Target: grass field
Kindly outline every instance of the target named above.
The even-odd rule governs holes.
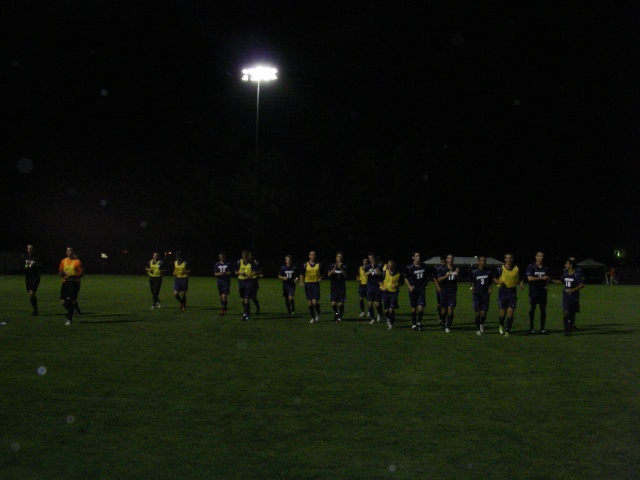
[[[411,331],[406,290],[401,292],[401,307],[396,330],[359,320],[354,283],[343,324],[331,322],[328,283],[322,286],[324,321],[310,326],[302,290],[297,292],[297,317],[286,317],[279,282],[263,278],[260,293],[263,313],[244,323],[234,281],[228,317],[218,317],[219,302],[213,278],[191,278],[188,310],[182,313],[170,294],[171,278],[163,284],[163,309],[151,311],[145,276],[86,276],[79,298],[84,315],[71,326],[64,326],[64,311],[58,302],[59,278],[44,276],[39,291],[40,317],[32,317],[22,277],[0,277],[1,310],[0,345],[0,477],[4,479],[165,479],[278,478],[515,479],[636,479],[640,477],[640,287],[587,286],[583,291],[577,334],[563,337],[560,307],[561,287],[551,287],[548,320],[549,336],[528,335],[526,290],[521,295],[512,337],[498,335],[495,302],[491,305],[487,334],[476,337],[468,289],[460,288],[453,332],[446,335],[437,325],[431,288],[425,332]]]

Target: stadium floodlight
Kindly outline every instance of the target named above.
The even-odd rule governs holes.
[[[252,81],[257,82],[275,80],[277,79],[277,69],[270,67],[266,67],[259,65],[253,68],[242,69],[243,76],[242,79],[244,81]]]
[[[254,171],[257,176],[257,171],[259,151],[259,111],[260,89],[260,83],[264,81],[271,81],[277,79],[277,69],[270,67],[259,65],[252,68],[247,68],[242,70],[243,75],[242,78],[243,81],[257,82],[256,113],[255,147]],[[255,253],[255,242],[257,219],[257,192],[255,192],[254,205],[254,216],[252,236],[252,249]]]

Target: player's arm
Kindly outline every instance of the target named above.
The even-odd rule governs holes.
[[[318,282],[319,284],[322,281],[323,277],[321,273],[322,269],[322,264],[318,264]]]
[[[304,286],[305,275],[306,271],[306,264],[304,264],[302,270],[301,268],[301,273],[299,277],[299,285],[300,287]]]

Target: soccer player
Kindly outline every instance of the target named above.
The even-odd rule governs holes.
[[[521,290],[524,289],[524,281],[520,278],[520,274],[518,266],[514,265],[514,257],[512,253],[506,253],[504,257],[505,264],[497,269],[496,273],[493,280],[495,284],[499,285],[498,296],[500,331],[505,337],[509,337],[513,322],[514,313],[517,303],[517,288],[519,284]],[[505,316],[506,318],[506,329],[505,326]]]
[[[365,310],[365,302],[367,295],[367,277],[364,270],[368,262],[368,257],[364,256],[362,260],[362,265],[358,269],[356,277],[358,284],[358,291],[360,312],[359,317],[362,317],[366,315]]]
[[[32,307],[32,311],[31,316],[38,316],[38,306],[36,293],[41,280],[41,265],[34,249],[33,245],[29,244],[26,248],[26,253],[23,257],[25,278],[26,290],[30,298],[30,302]]]
[[[540,306],[540,333],[545,334],[546,311],[549,276],[549,267],[543,264],[544,256],[544,252],[538,251],[535,257],[535,262],[528,265],[527,269],[525,274],[529,283],[529,300],[530,310],[529,308],[530,335],[535,333],[534,323],[536,304]]]
[[[575,321],[575,316],[580,310],[580,295],[579,291],[584,287],[584,281],[581,271],[576,266],[577,264],[575,259],[569,259],[565,264],[565,269],[561,280],[551,280],[555,284],[564,284],[563,297],[562,303],[563,307],[563,319],[565,332],[565,336],[571,335]]]
[[[65,325],[71,325],[75,307],[80,289],[80,279],[84,276],[84,272],[81,261],[75,256],[73,248],[67,246],[66,253],[66,257],[61,260],[59,267],[58,274],[62,279],[62,284],[60,297],[62,306],[67,310]]]
[[[245,322],[250,319],[250,303],[251,299],[254,295],[253,290],[255,287],[254,279],[257,274],[254,262],[251,259],[251,253],[247,250],[243,250],[241,254],[242,258],[236,262],[236,271],[235,273],[238,277],[239,292],[243,305],[243,313],[242,318]]]
[[[439,325],[443,326],[445,325],[447,309],[442,307],[441,306],[441,286],[439,285],[438,278],[442,276],[447,272],[446,263],[447,255],[440,255],[440,264],[435,266],[433,272],[433,281],[435,286],[436,292],[436,308],[437,314],[440,320]]]
[[[253,285],[251,301],[253,302],[256,308],[256,315],[260,315],[260,303],[257,297],[257,295],[259,288],[259,279],[263,277],[263,273],[260,265],[258,261],[254,259],[251,252],[249,252],[249,257],[253,265],[254,270]]]
[[[476,329],[477,335],[482,335],[484,332],[484,326],[489,305],[490,297],[492,292],[493,274],[490,270],[486,269],[486,256],[479,256],[477,266],[471,270],[469,281],[471,285],[472,295],[472,303],[474,308]]]
[[[304,286],[310,314],[310,323],[318,322],[320,319],[320,306],[319,302],[320,298],[320,283],[322,279],[320,268],[321,264],[316,262],[316,252],[312,250],[309,253],[309,258],[308,262],[304,263],[301,271],[300,280],[300,287]]]
[[[174,296],[179,303],[179,307],[181,311],[185,311],[187,302],[188,280],[190,272],[188,262],[183,257],[183,253],[179,250],[175,252],[176,258],[174,262],[174,270],[173,274],[174,278]]]
[[[387,321],[388,328],[392,330],[395,320],[395,309],[397,308],[398,294],[399,288],[404,282],[404,277],[402,273],[397,270],[395,260],[390,259],[387,263],[387,267],[383,274],[380,283],[381,296]]]
[[[341,322],[344,312],[344,304],[346,301],[346,285],[345,280],[347,277],[347,267],[343,262],[343,252],[337,252],[335,261],[329,268],[327,275],[330,280],[330,298],[332,307],[334,311],[336,323]]]
[[[285,264],[281,266],[279,271],[278,278],[282,280],[283,284],[282,285],[283,296],[285,299],[285,304],[289,315],[295,315],[295,298],[296,282],[299,280],[298,267],[293,264],[293,260],[291,255],[285,255]]]
[[[225,252],[219,252],[218,261],[214,267],[214,275],[217,279],[217,288],[221,303],[221,308],[219,312],[220,316],[225,316],[227,314],[228,296],[230,293],[232,269],[231,263],[227,261],[226,254]]]
[[[383,266],[377,261],[374,253],[369,253],[368,257],[368,261],[364,269],[364,273],[367,279],[367,295],[370,324],[372,324],[376,321],[380,321],[382,313],[381,296],[380,284]],[[377,311],[377,318],[374,314],[374,304]]]
[[[146,264],[145,269],[149,277],[149,283],[152,296],[152,305],[151,310],[157,308],[161,308],[161,303],[159,298],[159,294],[162,283],[162,276],[165,271],[164,266],[164,262],[160,260],[157,252],[153,252],[151,260]]]
[[[457,298],[457,284],[459,280],[460,270],[454,264],[455,259],[454,255],[450,254],[446,256],[446,262],[444,268],[439,269],[438,273],[437,282],[441,289],[440,297],[441,315],[444,309],[446,313],[445,320],[445,332],[450,333],[454,315],[454,310],[456,306]]]
[[[421,261],[421,253],[416,251],[412,255],[412,263],[406,267],[405,281],[409,294],[411,311],[412,329],[422,331],[422,320],[426,303],[426,298],[425,293],[427,285],[427,277],[426,266]]]

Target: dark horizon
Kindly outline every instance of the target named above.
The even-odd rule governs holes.
[[[339,13],[317,8],[314,13],[257,6],[215,7],[207,2],[60,2],[4,3],[0,17],[3,43],[2,142],[0,203],[6,232],[0,240],[0,251],[20,251],[30,242],[62,252],[67,243],[88,251],[142,251],[182,249],[202,258],[222,248],[234,256],[254,243],[260,258],[280,258],[286,253],[302,255],[313,247],[329,258],[339,249],[354,254],[374,249],[402,260],[414,247],[430,255],[452,252],[467,255],[486,253],[497,258],[512,250],[527,264],[539,248],[555,259],[571,255],[611,263],[616,249],[625,248],[625,263],[638,262],[638,243],[633,227],[640,220],[639,167],[638,29],[640,18],[636,8],[575,11],[565,6],[512,7],[502,10],[460,3],[390,7],[371,3],[342,7]],[[254,169],[256,86],[240,81],[241,69],[260,61],[279,68],[278,81],[261,85],[258,169]]]

